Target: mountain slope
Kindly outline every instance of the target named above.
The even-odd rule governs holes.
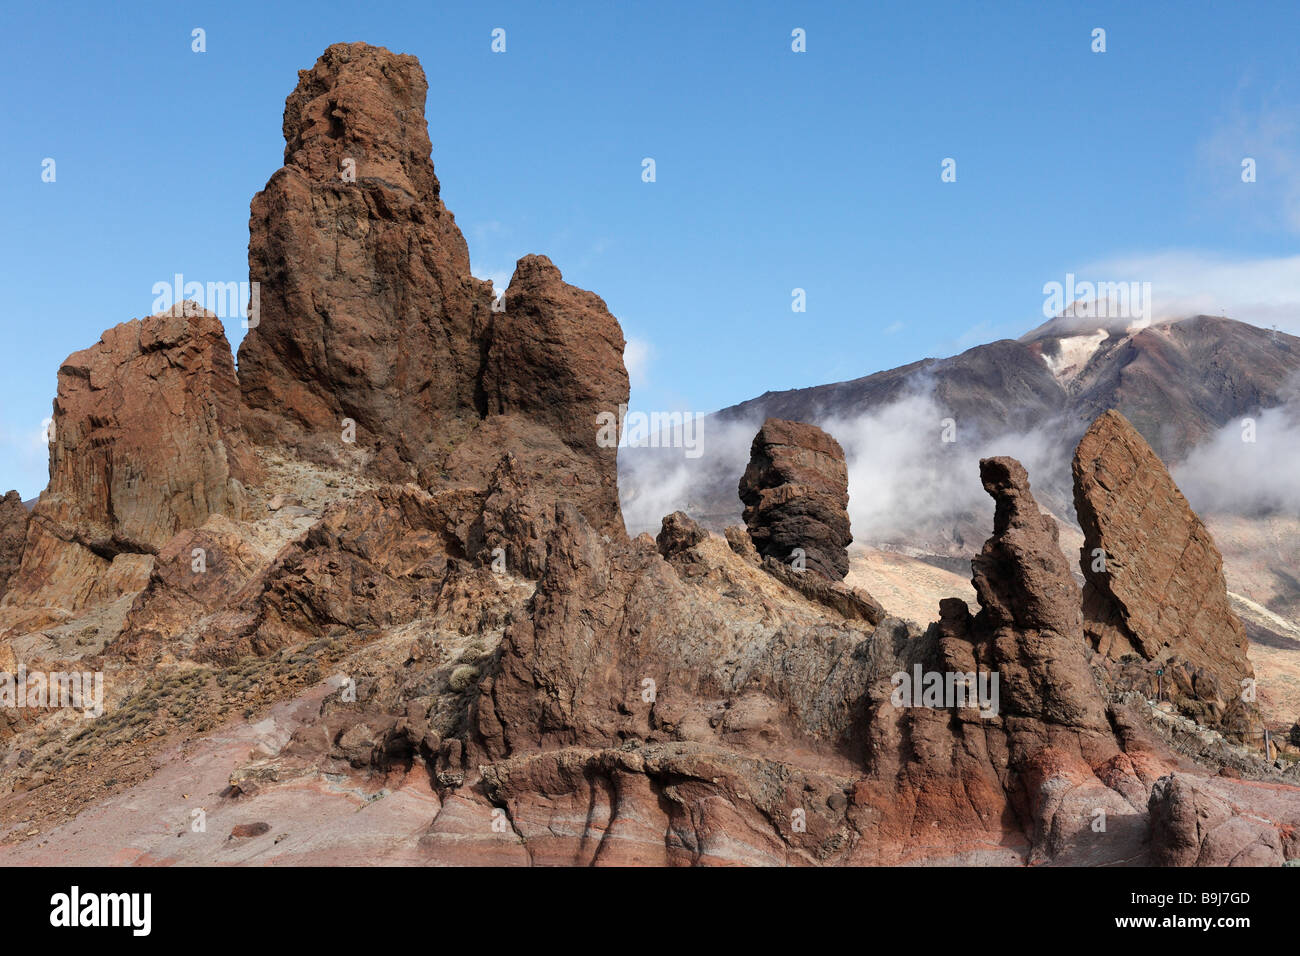
[[[1300,375],[1300,338],[1220,317],[1202,316],[1128,331],[1118,328],[1084,330],[1055,320],[1017,340],[999,340],[945,359],[927,359],[845,382],[767,393],[721,410],[707,419],[703,455],[691,461],[676,449],[628,448],[620,456],[621,484],[630,531],[637,532],[666,512],[680,507],[717,529],[738,519],[735,488],[753,434],[768,416],[810,422],[834,434],[850,454],[888,460],[897,450],[895,439],[937,472],[954,469],[940,431],[951,418],[956,448],[995,454],[1006,439],[1030,440],[1040,460],[1034,483],[1045,505],[1064,517],[1071,515],[1068,458],[1089,423],[1110,407],[1122,411],[1169,466],[1182,461],[1192,449],[1238,419],[1287,402]],[[978,496],[968,487],[956,507],[942,509],[946,521],[978,504]],[[917,524],[891,530],[933,540],[922,513]],[[855,536],[868,545],[892,542],[855,523]],[[927,546],[948,553],[951,527]],[[906,437],[906,432],[924,433],[924,441]],[[959,535],[962,541],[980,541],[979,535]]]

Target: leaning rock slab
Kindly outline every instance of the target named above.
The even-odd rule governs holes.
[[[1258,722],[1257,707],[1242,699],[1242,682],[1254,677],[1244,627],[1230,605],[1219,552],[1208,530],[1192,509],[1151,447],[1121,414],[1112,410],[1097,418],[1080,442],[1073,463],[1075,504],[1085,538],[1080,557],[1084,574],[1083,606],[1087,636],[1099,653],[1115,661],[1130,653],[1167,671],[1163,683],[1180,711],[1206,725],[1248,733]],[[1156,687],[1143,687],[1150,697]]]

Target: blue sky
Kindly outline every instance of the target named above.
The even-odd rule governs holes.
[[[428,122],[444,198],[468,239],[475,274],[503,281],[523,253],[547,253],[569,281],[602,294],[630,339],[634,407],[708,411],[772,390],[840,380],[1023,332],[1042,322],[1043,283],[1080,277],[1155,281],[1157,297],[1296,330],[1300,299],[1300,76],[1295,69],[1297,4],[817,3],[223,3],[7,4],[0,27],[0,75],[5,93],[0,261],[7,297],[0,365],[0,486],[34,496],[46,481],[40,422],[49,415],[59,362],[116,323],[149,314],[156,281],[246,281],[248,202],[282,162],[281,112],[298,75],[332,42],[362,40],[420,57],[429,79]],[[1257,182],[1241,182],[1241,158],[1257,159]],[[957,182],[941,183],[941,161],[956,159]],[[792,289],[806,289],[807,312],[791,312]],[[491,31],[506,29],[506,53],[491,52]],[[206,30],[206,53],[191,52],[192,29]],[[792,29],[806,30],[807,52],[791,51]],[[656,182],[642,182],[642,158],[656,159]],[[1092,30],[1106,30],[1106,52],[1092,52]],[[43,159],[55,159],[56,181],[42,182]],[[243,333],[227,321],[233,346]]]

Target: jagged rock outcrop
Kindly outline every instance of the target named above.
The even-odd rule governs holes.
[[[1026,842],[1016,850],[1034,861],[1071,853],[1103,859],[1116,849],[1087,839],[1091,812],[1099,807],[1131,826],[1147,796],[1145,786],[1113,735],[1099,689],[1085,662],[1078,591],[1059,546],[1055,522],[1039,512],[1023,468],[1012,458],[983,459],[980,479],[996,503],[994,532],[971,565],[981,611],[972,618],[963,600],[944,600],[938,621],[922,639],[878,647],[880,670],[896,679],[872,686],[867,757],[871,773],[858,787],[856,802],[881,833],[875,862],[893,862],[940,842],[972,862],[996,862],[998,846],[1015,847],[1005,836],[1009,826],[1021,831]],[[957,683],[969,674],[964,701],[951,693],[920,702],[917,678]],[[905,686],[912,696],[894,696]]]
[[[95,346],[72,354],[60,368],[53,418],[49,484],[34,507],[21,567],[11,580],[5,605],[49,605],[71,611],[143,587],[154,554],[180,529],[198,527],[212,514],[241,518],[246,505],[245,483],[257,474],[257,463],[242,430],[233,358],[219,318],[188,301],[155,316],[123,323],[106,331]]]
[[[506,809],[535,862],[794,863],[842,858],[850,843],[844,817],[855,751],[860,748],[861,696],[868,680],[870,625],[807,601],[680,514],[668,516],[658,542],[606,540],[591,528],[574,507],[560,504],[549,541],[546,568],[526,613],[505,628],[497,667],[481,681],[465,765],[468,787],[479,768],[488,796]],[[893,620],[881,628],[906,629]]]
[[[774,751],[812,730],[839,746],[852,726],[853,665],[828,654],[825,645],[847,649],[869,632],[861,621],[849,621],[803,600],[733,554],[722,540],[704,537],[664,558],[648,543],[604,541],[573,507],[561,503],[530,616],[512,623],[504,635],[499,674],[487,682],[478,713],[478,732],[493,757],[563,745],[605,747],[626,739],[714,741],[736,727],[724,717],[733,700],[747,689],[767,701],[766,739]],[[783,627],[775,602],[805,607],[808,624]],[[733,581],[729,600],[717,592],[724,581]]]
[[[974,622],[977,656],[985,667],[999,672],[1009,695],[1003,698],[1009,712],[1093,734],[1110,733],[1100,692],[1085,659],[1079,589],[1059,545],[1059,531],[1054,518],[1041,512],[1030,490],[1027,472],[1014,458],[997,457],[980,461],[980,475],[984,488],[995,500],[994,532],[972,563],[974,584],[981,609]]]
[[[696,522],[683,512],[679,511],[664,517],[660,533],[656,536],[656,548],[665,559],[670,559],[675,555],[688,552],[697,545],[708,538],[708,534]]]
[[[836,581],[845,577],[849,568],[847,545],[852,542],[848,512],[847,470],[843,450],[836,440],[814,425],[768,418],[752,442],[750,461],[738,485],[741,499],[745,506],[743,518],[759,554],[781,562],[790,562],[797,548],[803,552],[804,568]]]
[[[287,99],[284,120],[285,164],[253,200],[250,220],[249,277],[260,284],[260,315],[239,349],[240,380],[252,437],[327,463],[346,459],[347,437],[374,456],[371,467],[388,480],[417,479],[427,487],[454,485],[484,486],[503,451],[514,449],[524,470],[548,475],[556,493],[576,502],[603,532],[623,534],[617,499],[616,445],[597,445],[597,413],[616,413],[629,396],[621,330],[599,297],[569,285],[546,256],[521,258],[498,313],[490,284],[472,277],[465,240],[441,199],[424,113],[427,82],[418,60],[359,42],[329,47]]]
[[[616,419],[628,401],[629,381],[622,359],[624,340],[620,326],[599,296],[565,283],[559,270],[546,256],[530,255],[520,259],[504,297],[505,312],[495,313],[479,387],[484,403],[484,419],[442,465],[453,479],[481,486],[494,469],[503,450],[513,450],[535,493],[546,495],[548,502],[561,500],[575,504],[588,521],[604,534],[625,536],[617,483],[617,434],[601,428],[597,416]]]
[[[1112,410],[1097,418],[1080,442],[1073,461],[1075,504],[1085,540],[1080,554],[1085,581],[1083,601],[1086,634],[1097,651],[1117,664],[1110,669],[1119,684],[1156,696],[1155,669],[1163,669],[1163,687],[1178,710],[1200,722],[1239,735],[1249,734],[1259,726],[1258,710],[1242,682],[1253,680],[1246,632],[1229,601],[1220,555],[1209,532],[1187,502],[1150,446],[1120,413]],[[1147,664],[1134,670],[1132,655]]]
[[[385,486],[373,492],[333,505],[303,537],[284,548],[264,572],[248,581],[236,595],[231,609],[208,620],[194,645],[195,658],[226,663],[251,654],[263,655],[305,639],[345,635],[365,636],[424,615],[437,618],[439,597],[454,567],[448,565],[463,557],[463,543],[455,537],[458,528],[468,522],[475,498],[471,493],[450,491],[431,496],[413,487]],[[132,614],[151,611],[148,592]],[[463,568],[465,573],[491,575],[486,569]]]
[[[30,515],[18,492],[12,489],[0,501],[0,599],[7,589],[9,580],[17,570],[21,561]]]

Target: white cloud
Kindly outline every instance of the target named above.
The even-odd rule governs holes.
[[[1234,420],[1198,446],[1172,471],[1175,480],[1195,510],[1211,513],[1256,514],[1283,511],[1294,513],[1300,509],[1300,483],[1295,478],[1300,472],[1300,392],[1298,379],[1292,386],[1292,395],[1284,405],[1265,410],[1253,419]]]
[[[1199,175],[1209,196],[1262,227],[1280,228],[1292,232],[1300,232],[1300,122],[1294,108],[1280,109],[1264,104],[1253,106],[1237,103],[1198,146]],[[1243,182],[1242,164],[1247,158],[1255,161],[1255,182]]]
[[[494,292],[500,295],[506,290],[513,274],[513,269],[474,269],[473,274],[477,279],[493,282]]]
[[[976,515],[985,536],[992,528],[992,501],[982,487],[979,475],[979,459],[999,455],[1015,456],[1026,468],[1041,506],[1048,478],[1062,471],[1059,431],[1053,426],[1038,427],[1025,434],[977,435],[958,427],[954,442],[943,443],[943,421],[951,414],[934,398],[932,384],[922,377],[914,381],[912,391],[893,402],[858,416],[828,419],[823,426],[844,448],[849,477],[849,509],[854,540],[871,544],[886,542],[912,544],[921,529],[932,532]]]
[[[632,388],[645,387],[647,380],[647,371],[650,359],[653,354],[653,348],[649,342],[641,338],[627,337],[623,357]]]
[[[993,504],[980,483],[979,462],[983,456],[1010,455],[1024,463],[1041,506],[1049,507],[1049,490],[1068,481],[1068,450],[1062,450],[1057,422],[1024,433],[982,436],[958,427],[955,443],[942,442],[943,421],[951,414],[933,396],[933,380],[918,375],[906,395],[863,414],[826,419],[821,427],[840,442],[845,452],[849,481],[849,510],[854,540],[868,544],[927,545],[930,538],[945,536],[954,525],[975,518],[977,536],[965,544],[976,547],[992,528]],[[679,509],[700,517],[725,507],[736,518],[742,507],[734,491],[749,459],[750,446],[761,420],[724,424],[706,417],[701,430],[704,457],[693,461],[670,449],[624,448],[619,453],[620,489],[628,532],[658,531],[662,516]],[[727,490],[726,501],[701,500],[701,493],[713,489]]]
[[[1300,256],[1249,259],[1233,258],[1211,253],[1178,250],[1103,261],[1077,270],[1080,277],[1099,280],[1151,282],[1152,316],[1155,321],[1165,321],[1199,314],[1222,315],[1263,327],[1275,326],[1286,331],[1300,334]]]

